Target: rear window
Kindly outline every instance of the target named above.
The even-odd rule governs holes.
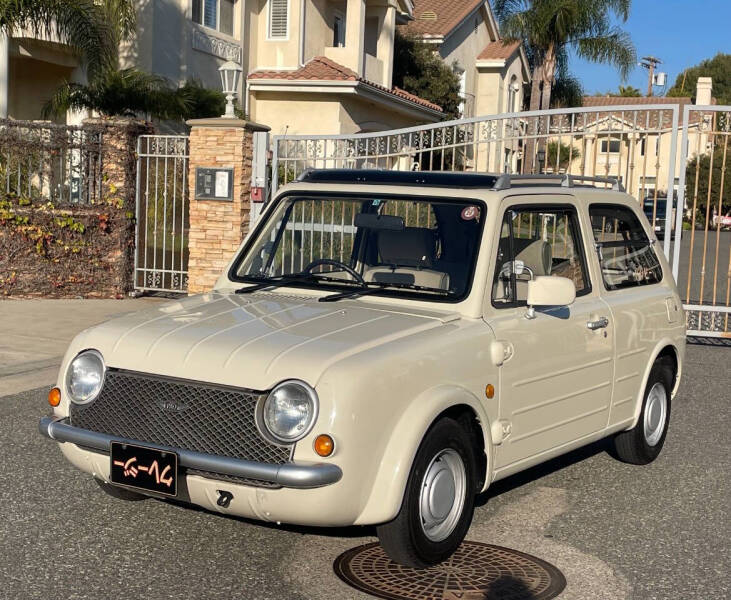
[[[594,238],[601,267],[603,280],[606,290],[612,290],[654,284],[662,280],[663,272],[653,245],[642,226],[638,216],[629,208],[621,205],[593,204],[589,210]]]

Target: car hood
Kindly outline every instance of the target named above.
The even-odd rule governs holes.
[[[426,311],[401,312],[356,301],[342,301],[334,303],[318,303],[317,298],[299,297],[272,292],[257,292],[250,295],[239,295],[214,292],[164,304],[152,309],[114,319],[83,332],[75,341],[69,355],[86,348],[94,348],[100,351],[109,367],[264,390],[284,379],[299,378],[315,386],[324,371],[339,360],[387,342],[439,326],[458,316]]]

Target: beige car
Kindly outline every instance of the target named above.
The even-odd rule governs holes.
[[[641,465],[656,459],[666,438],[672,400],[679,384],[685,349],[685,318],[671,272],[637,201],[609,184],[561,176],[534,178],[503,175],[332,170],[311,170],[276,195],[211,292],[185,298],[85,330],[71,343],[49,400],[55,408],[39,425],[72,464],[95,477],[105,491],[119,497],[173,497],[213,511],[271,522],[318,526],[376,525],[381,544],[395,561],[420,568],[443,560],[457,548],[470,527],[475,497],[493,482],[581,446],[610,436],[618,459]]]

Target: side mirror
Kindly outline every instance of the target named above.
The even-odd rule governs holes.
[[[574,302],[576,295],[576,291],[575,286],[572,280],[564,277],[548,276],[538,276],[528,282],[527,299],[528,311],[525,317],[534,318],[534,307],[547,306],[568,306]]]

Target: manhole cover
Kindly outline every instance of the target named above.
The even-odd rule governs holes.
[[[373,543],[351,549],[340,555],[334,563],[334,570],[341,579],[356,589],[380,598],[398,600],[544,600],[556,597],[565,587],[566,581],[562,573],[554,566],[538,558],[510,549],[477,542],[465,541],[450,559],[436,566],[420,570],[402,566],[394,562],[387,556],[378,543]]]

